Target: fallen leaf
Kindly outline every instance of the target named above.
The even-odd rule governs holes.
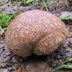
[[[19,69],[14,72],[21,72],[23,70]]]

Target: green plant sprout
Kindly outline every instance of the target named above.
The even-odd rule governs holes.
[[[66,62],[61,63],[61,66],[59,66],[52,72],[55,72],[60,69],[65,68],[72,69],[72,65],[66,65],[64,64],[71,61],[72,63],[72,58],[70,58],[65,61]]]
[[[10,21],[17,15],[21,13],[14,14],[16,13],[14,13],[11,17],[7,15],[10,13],[8,11],[7,13],[3,15],[4,14],[0,14],[1,19],[0,20],[0,25],[4,28],[1,30],[1,34],[4,33],[4,32],[7,28],[9,24],[9,20]]]
[[[66,20],[70,19],[70,16],[71,14],[68,15],[64,17],[59,18],[62,20]]]
[[[25,1],[27,0],[21,0],[23,1],[19,1],[18,4],[21,4],[23,3],[26,4],[24,3],[29,4],[35,0],[29,0]]]
[[[0,4],[0,6],[3,5],[8,2],[8,0],[5,2]]]
[[[21,3],[28,4],[29,4],[34,1],[34,2],[38,4],[39,5],[44,6],[46,9],[47,12],[48,10],[47,6],[48,7],[49,7],[53,5],[57,0],[56,0],[53,2],[48,4],[46,0],[41,0],[41,2],[38,1],[40,0],[35,0],[37,1],[33,0],[26,0],[28,1],[24,0],[21,1],[19,0],[18,4],[23,4]]]
[[[62,65],[68,62],[72,61],[72,58],[67,59],[64,63],[63,61],[61,64]]]
[[[14,12],[12,8],[11,0],[9,2],[12,13],[14,14]]]
[[[19,0],[18,4],[20,4],[24,3],[25,5],[26,1],[27,0],[22,0],[22,1]]]
[[[52,6],[57,0],[51,3],[49,3],[48,7]]]
[[[39,1],[40,0],[36,0],[36,2],[37,4],[45,7],[46,9],[46,11],[48,11],[48,7],[52,6],[57,0],[53,1],[53,2],[48,4],[46,0],[41,0],[40,4]]]
[[[47,12],[48,10],[47,5],[49,4],[45,1],[47,0],[42,0],[41,5],[44,6],[45,6],[46,10]]]
[[[28,4],[34,1],[35,0],[27,0],[26,4],[27,3]]]

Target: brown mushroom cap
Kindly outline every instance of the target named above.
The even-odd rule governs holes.
[[[64,24],[59,18],[52,14],[48,12],[40,10],[30,10],[32,11],[27,11],[22,13],[13,19],[10,24],[6,32],[5,38],[6,44],[9,50],[10,50],[19,56],[24,57],[26,57],[32,54],[33,53],[37,55],[47,55],[53,52],[60,46],[64,44],[68,35],[68,31]]]

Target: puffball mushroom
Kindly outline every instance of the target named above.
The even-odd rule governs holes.
[[[37,55],[46,55],[50,54],[56,50],[58,48],[64,44],[68,35],[68,31],[66,27],[62,21],[56,16],[48,12],[40,10],[29,10],[31,11],[27,11],[20,14],[12,20],[6,32],[5,38],[6,44],[9,50],[10,50],[16,54],[17,55],[23,57],[27,57],[31,55],[33,53]]]

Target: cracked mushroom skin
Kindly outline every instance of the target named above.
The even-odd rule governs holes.
[[[62,21],[56,16],[48,12],[40,10],[29,10],[31,11],[27,11],[20,14],[13,19],[8,27],[8,28],[5,35],[5,41],[8,49],[15,53],[17,55],[23,57],[27,57],[31,55],[33,53],[37,55],[46,55],[50,54],[56,50],[58,48],[64,44],[68,35],[68,31],[66,27]]]

